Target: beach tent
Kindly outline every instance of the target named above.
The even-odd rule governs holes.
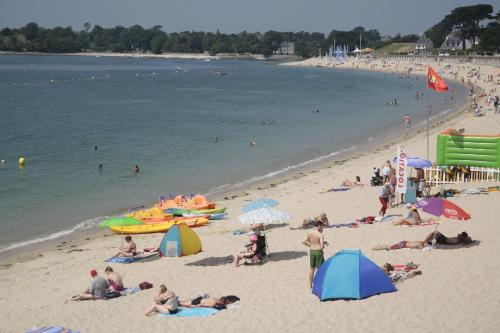
[[[329,299],[363,299],[374,295],[396,291],[396,289],[384,271],[362,253],[361,250],[341,250],[322,264],[315,275],[312,293],[317,295],[321,301]]]
[[[361,51],[357,48],[353,51],[351,52],[353,53],[361,53]]]
[[[186,256],[198,253],[201,251],[202,246],[201,241],[198,235],[186,225],[184,223],[180,223],[172,226],[166,233],[162,239],[160,245],[160,252],[161,256]]]

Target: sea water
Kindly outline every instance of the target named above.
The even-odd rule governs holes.
[[[425,79],[346,69],[296,68],[262,61],[218,60],[214,61],[65,56],[17,56],[0,56],[0,160],[6,160],[0,167],[0,251],[59,236],[93,226],[103,217],[121,213],[129,208],[152,203],[161,195],[172,193],[207,193],[277,174],[285,170],[349,150],[372,138],[405,131],[402,117],[407,113],[412,114],[414,123],[425,121],[425,99],[415,99],[416,93],[425,91]],[[435,95],[432,100],[434,114],[450,112],[463,103],[464,87],[450,83],[451,88],[459,89],[453,104],[449,102],[449,94]],[[25,168],[19,168],[17,161],[22,155],[26,160]],[[139,165],[140,173],[132,172],[135,165]],[[396,97],[398,105],[388,105]]]

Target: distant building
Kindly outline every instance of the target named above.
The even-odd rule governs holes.
[[[446,50],[451,50],[453,51],[458,50],[462,50],[462,40],[458,35],[456,31],[454,31],[448,35],[445,40],[441,46],[441,49]],[[473,45],[473,41],[469,39],[465,39],[465,48],[467,49],[471,49]],[[478,45],[479,41],[476,37],[476,45],[477,43]]]
[[[431,40],[427,38],[423,37],[421,37],[417,40],[415,48],[415,54],[426,54],[430,52],[433,47],[433,44]]]
[[[284,41],[285,42],[281,42],[279,47],[273,51],[273,54],[276,55],[294,55],[294,42],[290,42]]]

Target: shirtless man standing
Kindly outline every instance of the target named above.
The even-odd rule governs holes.
[[[328,245],[328,243],[324,241],[323,229],[323,225],[321,221],[316,221],[315,228],[309,232],[305,239],[302,243],[310,248],[310,263],[309,282],[311,290],[313,286],[313,281],[316,271],[321,265],[324,261],[324,257],[323,250],[325,245]]]
[[[128,235],[124,237],[126,243],[124,246],[120,246],[119,250],[120,250],[114,257],[122,256],[127,257],[132,257],[136,255],[137,254],[136,245],[132,240],[131,236]]]

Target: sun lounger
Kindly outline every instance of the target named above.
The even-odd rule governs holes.
[[[164,313],[158,315],[160,316],[165,317],[205,317],[216,314],[219,310],[212,308],[194,307],[196,308],[179,308],[178,312],[174,314],[168,314]]]

